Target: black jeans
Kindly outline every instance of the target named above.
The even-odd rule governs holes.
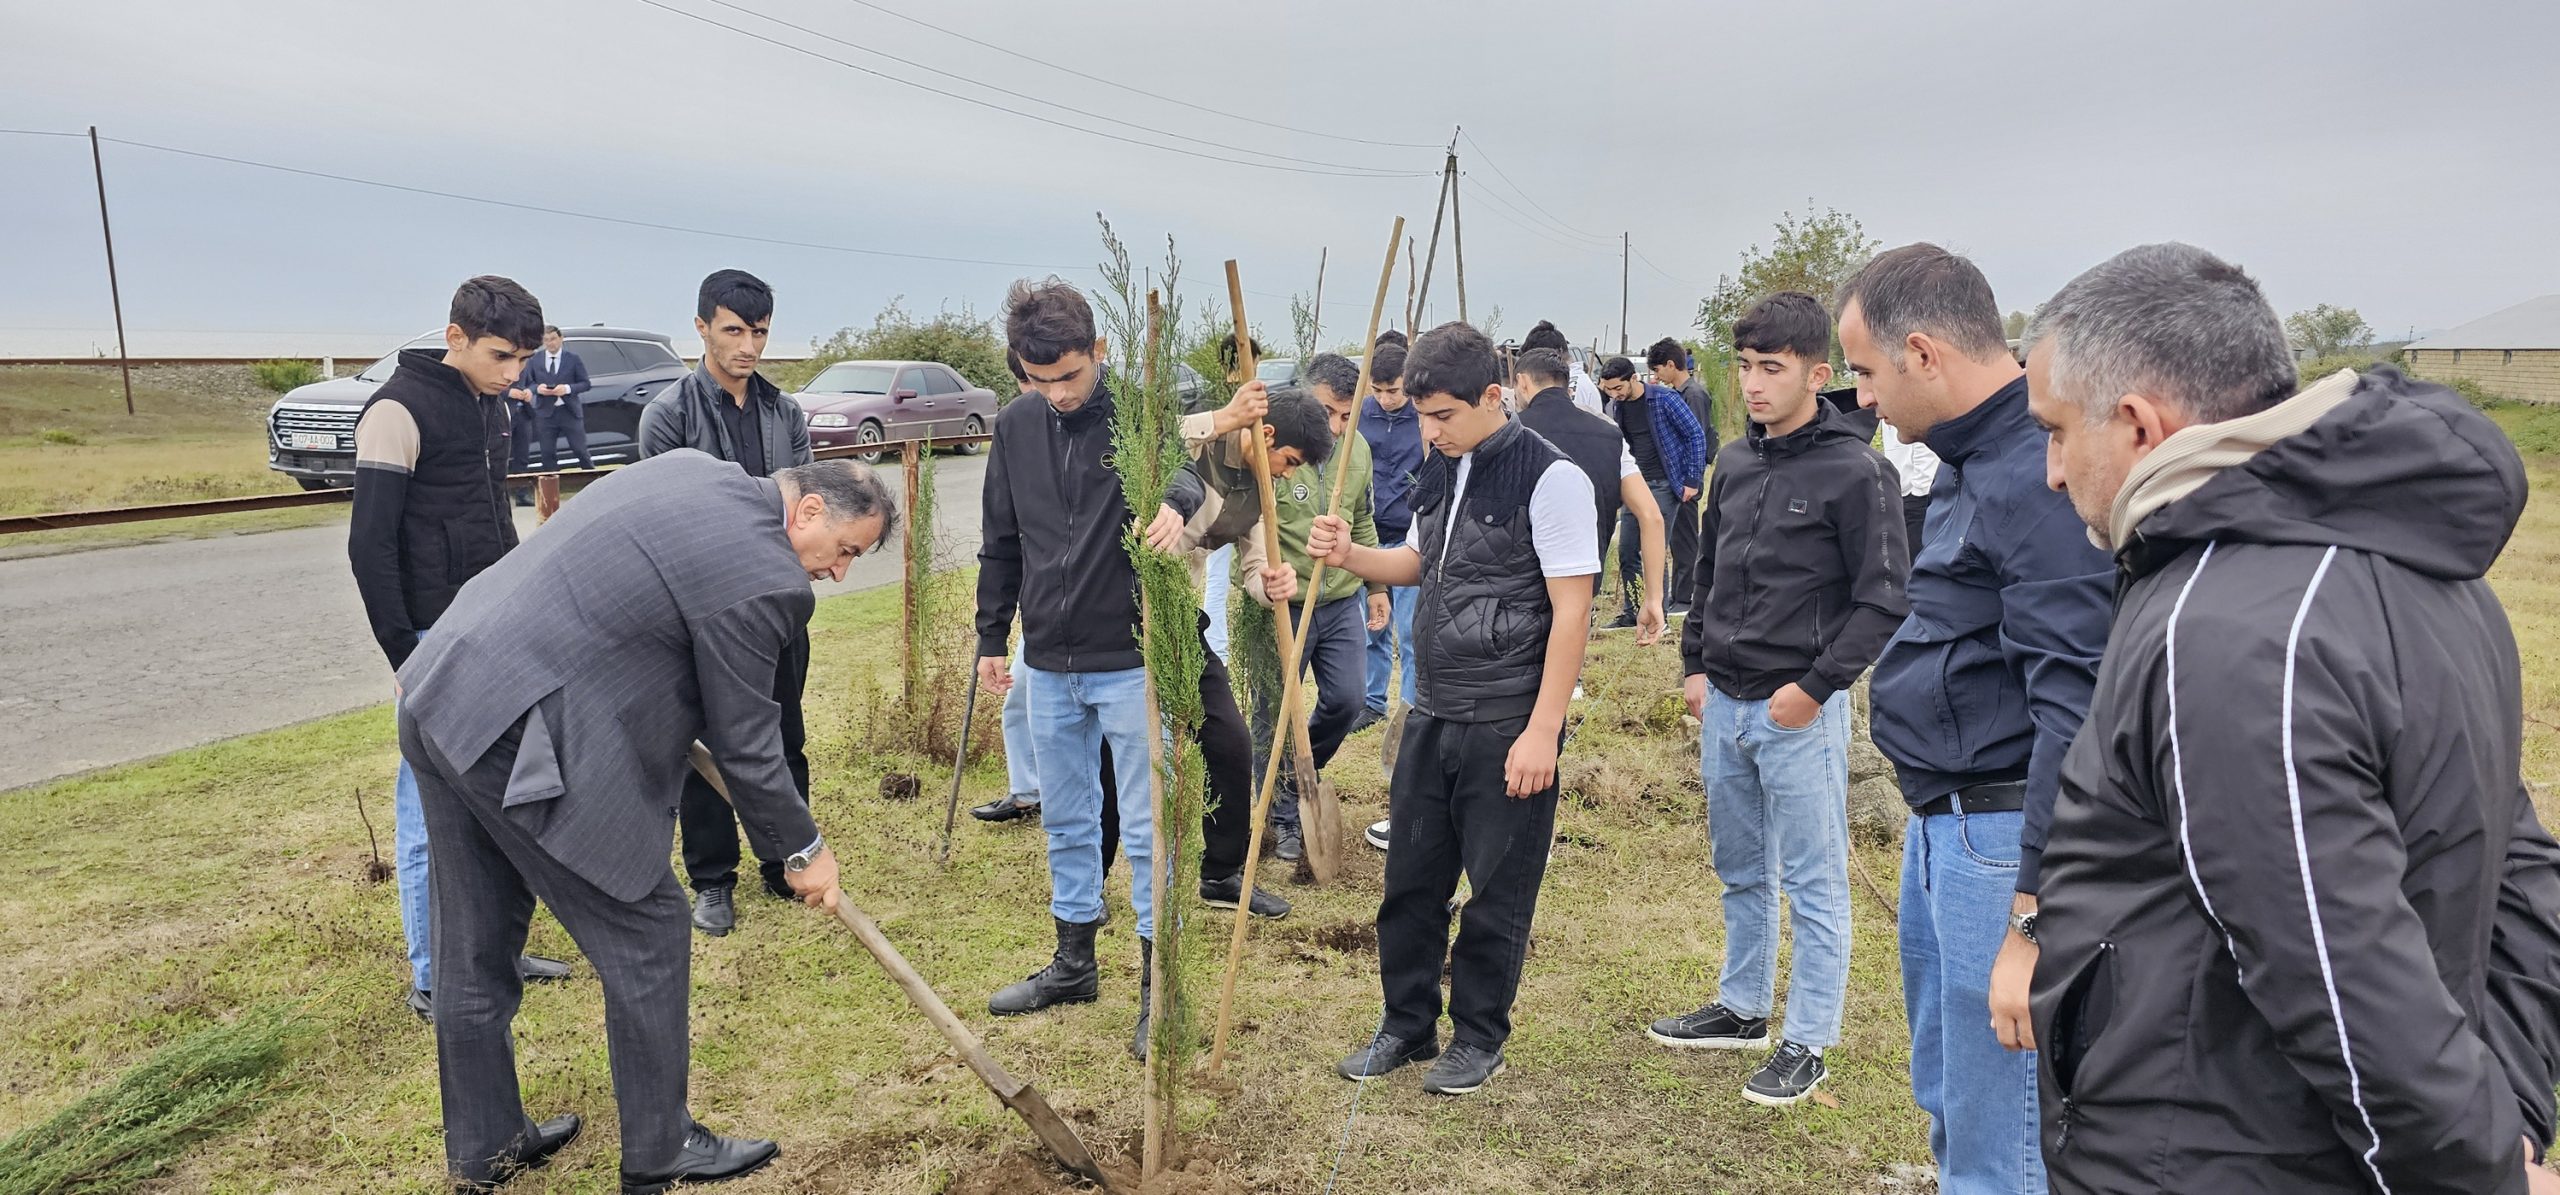
[[[577,399],[556,399],[546,406],[537,406],[533,418],[544,472],[557,469],[557,440],[565,437],[581,468],[594,468],[587,444],[582,404]]]
[[[1302,652],[1302,674],[1313,674],[1318,691],[1308,726],[1308,739],[1316,769],[1327,767],[1366,704],[1368,659],[1365,591],[1318,603]],[[1273,825],[1301,825],[1295,770],[1284,757],[1271,810]],[[1252,719],[1256,782],[1271,742],[1282,699],[1275,693],[1268,707],[1258,707]],[[1294,604],[1285,616],[1295,619],[1304,604]]]
[[[510,420],[510,448],[509,473],[514,474],[528,473],[535,434],[535,423],[530,402],[522,402],[509,399],[507,404]],[[530,494],[530,483],[511,483],[510,488],[520,493]]]
[[[735,885],[741,857],[736,818],[731,806],[695,772],[687,771],[680,801],[681,851],[690,885],[695,891]],[[778,664],[773,695],[781,707],[781,727],[786,763],[804,805],[808,800],[810,771],[805,751],[803,696],[810,664],[810,647],[805,628],[800,628],[784,650]],[[758,860],[766,888],[780,895],[789,893],[782,860]]]
[[[1665,571],[1665,609],[1686,605],[1692,601],[1696,564],[1700,551],[1702,487],[1699,494],[1664,513],[1668,523]]]
[[[1445,958],[1450,975],[1447,1004],[1456,1042],[1498,1050],[1508,1037],[1534,910],[1553,837],[1558,790],[1552,782],[1543,792],[1517,800],[1506,794],[1504,768],[1510,748],[1527,726],[1527,718],[1488,723],[1449,722],[1410,712],[1390,794],[1391,841],[1377,923],[1387,1033],[1406,1039],[1435,1038],[1442,1005],[1440,977]],[[1454,951],[1450,945],[1446,905],[1463,870],[1473,891],[1460,916]]]
[[[1230,675],[1222,659],[1206,645],[1204,616],[1204,666],[1200,682],[1203,711],[1200,740],[1209,791],[1209,807],[1204,815],[1201,878],[1218,881],[1240,873],[1249,844],[1250,812],[1256,778],[1245,722],[1234,697]],[[1106,876],[1118,853],[1119,825],[1116,777],[1107,743],[1099,755],[1104,798],[1102,839],[1103,871]]]

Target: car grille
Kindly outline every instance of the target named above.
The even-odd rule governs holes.
[[[274,446],[281,449],[318,450],[314,444],[294,442],[295,433],[332,435],[337,452],[354,451],[354,430],[361,413],[360,408],[279,407],[273,414],[270,431]]]

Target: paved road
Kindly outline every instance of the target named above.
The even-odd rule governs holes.
[[[343,523],[286,531],[142,545],[0,562],[0,790],[352,709],[389,699],[389,671],[369,632],[348,571]],[[984,458],[944,456],[937,470],[939,529],[951,560],[974,556]],[[894,550],[855,563],[845,582],[819,585],[821,596],[897,583],[904,554]],[[532,534],[531,511],[519,511],[520,529]],[[900,480],[892,465],[884,471],[895,488]]]

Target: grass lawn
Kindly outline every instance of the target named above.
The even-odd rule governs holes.
[[[1671,704],[1677,654],[1611,635],[1596,648],[1583,723],[1565,757],[1568,794],[1502,1079],[1465,1100],[1427,1098],[1410,1071],[1359,1094],[1329,1069],[1378,1017],[1373,917],[1382,858],[1354,843],[1341,881],[1326,890],[1290,886],[1276,865],[1264,879],[1299,905],[1288,920],[1254,926],[1227,1088],[1188,1107],[1185,1124],[1249,1190],[1379,1192],[1859,1192],[1902,1189],[1884,1176],[1926,1160],[1925,1121],[1910,1102],[1893,928],[1881,905],[1896,888],[1896,853],[1862,845],[1847,1040],[1833,1055],[1832,1105],[1763,1110],[1736,1094],[1757,1056],[1674,1054],[1644,1041],[1644,1021],[1698,1004],[1711,989],[1723,942],[1689,740]],[[183,1033],[263,1001],[300,1001],[315,1024],[278,1102],[240,1129],[200,1147],[155,1189],[172,1192],[437,1190],[441,1153],[432,1036],[400,1006],[405,969],[393,889],[361,879],[369,849],[354,797],[363,792],[387,853],[393,747],[388,709],[376,708],[24,791],[0,804],[13,882],[0,895],[0,1135],[37,1121]],[[956,1061],[847,933],[811,911],[750,898],[733,936],[694,942],[694,1111],[717,1129],[779,1137],[782,1163],[735,1191],[938,1192],[1029,1146],[1027,1133]],[[863,669],[893,669],[894,590],[826,601],[815,619],[810,725],[821,824],[842,853],[848,891],[1015,1073],[1031,1078],[1098,1148],[1126,1149],[1140,1123],[1139,1070],[1122,1052],[1133,1020],[1137,958],[1122,876],[1116,875],[1101,1002],[1003,1022],[984,1015],[984,996],[1041,965],[1049,947],[1041,841],[1035,829],[962,824],[950,868],[931,862],[943,812],[937,799],[892,804],[876,795],[882,770],[917,770],[933,793],[940,766],[849,757],[846,699]],[[529,990],[516,1032],[528,1109],[588,1113],[590,1133],[555,1166],[510,1188],[555,1193],[613,1191],[616,1161],[599,992],[585,968],[568,984]],[[2560,744],[2560,506],[2539,498],[2493,577],[2524,647],[2526,772],[2549,819]],[[1383,791],[1373,730],[1350,743],[1333,768],[1353,827],[1381,814]],[[1227,917],[1185,900],[1196,950],[1221,954]],[[536,923],[534,950],[574,958],[574,947],[548,919]],[[1000,792],[1000,773],[970,775],[965,802]],[[2536,489],[2560,483],[2560,458],[2536,457]],[[2553,416],[2501,411],[2521,439]]]

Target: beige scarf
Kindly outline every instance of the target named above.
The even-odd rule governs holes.
[[[2129,541],[2137,527],[2153,513],[2195,492],[2220,472],[2241,465],[2269,447],[2305,430],[2350,397],[2359,380],[2355,371],[2342,369],[2270,409],[2237,419],[2189,426],[2171,435],[2133,467],[2111,505],[2107,531],[2090,530],[2091,541],[2109,552]]]

